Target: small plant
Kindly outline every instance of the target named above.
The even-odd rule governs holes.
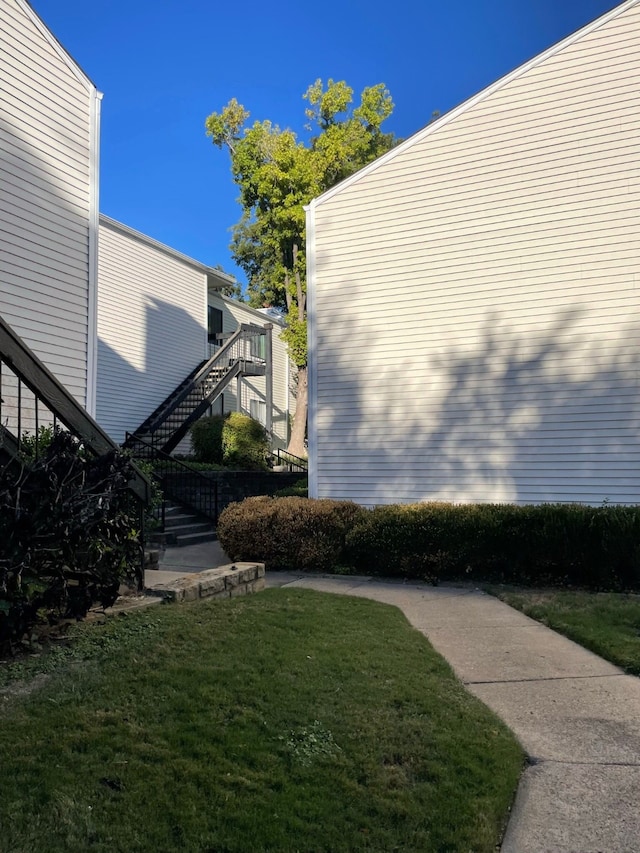
[[[288,735],[280,737],[293,761],[303,767],[308,767],[317,761],[333,757],[342,751],[335,741],[331,732],[323,727],[319,721],[315,720],[310,726],[290,731]]]
[[[22,435],[20,441],[20,454],[23,460],[28,461],[33,461],[41,454],[45,452],[53,439],[55,432],[52,425],[41,425],[34,434],[26,431]]]

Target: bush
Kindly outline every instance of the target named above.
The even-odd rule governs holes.
[[[347,502],[286,497],[251,498],[227,508],[221,515],[218,532],[222,546],[233,560],[261,559],[272,568],[338,570],[350,569],[367,574],[437,581],[461,581],[514,583],[528,585],[575,586],[603,590],[640,590],[640,507],[592,507],[580,505],[555,505],[525,506],[480,504],[458,505],[439,503],[381,506],[369,511]]]
[[[230,505],[221,513],[217,529],[219,541],[231,560],[258,560],[265,563],[269,569],[306,569],[329,570],[343,563],[346,533],[364,511],[354,503],[291,497],[252,497]]]
[[[308,496],[308,478],[302,478],[294,483],[294,485],[289,487],[284,488],[275,492],[275,497],[284,497],[291,496],[307,498]]]
[[[121,582],[132,579],[140,563],[141,551],[138,533],[138,511],[127,488],[132,473],[130,461],[117,450],[96,459],[85,459],[81,445],[68,433],[57,430],[45,451],[31,464],[11,464],[0,471],[0,649],[19,641],[42,616],[52,622],[58,618],[83,617],[95,601],[107,606],[115,602]]]
[[[222,433],[223,464],[227,466],[245,470],[266,470],[267,466],[266,461],[268,450],[268,438],[265,428],[257,421],[238,412],[232,412],[225,418]]]
[[[46,451],[54,437],[55,431],[53,425],[41,425],[35,433],[30,433],[26,430],[22,435],[20,441],[20,454],[23,460],[27,462],[35,460],[38,456]]]
[[[421,578],[433,581],[466,579],[535,585],[568,585],[613,590],[640,588],[640,507],[592,507],[581,505],[549,505],[527,506],[478,504],[454,506],[450,504],[426,503],[414,505],[378,507],[362,514],[347,536],[347,560],[359,570],[372,574]]]
[[[200,418],[191,428],[192,444],[196,460],[202,463],[213,463],[221,465],[223,460],[223,431],[225,419],[222,415]]]

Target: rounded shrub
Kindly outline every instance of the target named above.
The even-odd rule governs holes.
[[[265,563],[268,569],[286,569],[299,570],[312,569],[328,571],[345,563],[345,540],[348,531],[365,510],[351,502],[288,497],[274,498],[265,496],[248,498],[241,502],[231,504],[221,513],[217,530],[219,541],[231,560],[258,560]]]
[[[245,470],[265,470],[267,466],[266,461],[269,445],[266,430],[259,422],[239,412],[234,412],[225,417],[222,432],[222,460],[224,465]]]
[[[200,418],[190,429],[193,449],[197,462],[223,464],[223,430],[226,419],[221,415]]]

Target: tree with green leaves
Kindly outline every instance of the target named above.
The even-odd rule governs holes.
[[[354,107],[353,90],[343,81],[328,80],[327,87],[318,79],[303,96],[308,105],[305,111],[307,138],[299,139],[296,133],[266,120],[247,125],[250,113],[234,98],[218,113],[212,113],[206,120],[206,131],[215,146],[227,149],[230,155],[233,179],[239,188],[242,216],[234,228],[231,248],[234,259],[247,275],[249,303],[256,307],[274,306],[287,312],[287,327],[284,333],[290,355],[298,370],[297,405],[289,448],[290,453],[303,456],[307,413],[306,276],[304,206],[317,196],[389,150],[397,141],[393,135],[382,131],[381,126],[394,110],[391,96],[383,83],[363,89],[358,106]]]

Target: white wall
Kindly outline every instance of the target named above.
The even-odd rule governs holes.
[[[4,0],[0,5],[0,313],[82,405],[93,411],[95,335],[95,229],[97,222],[97,192],[99,96],[94,86],[57,43],[28,5],[20,0]]]
[[[640,367],[638,347],[640,332],[640,4],[635,0],[509,77],[312,204],[308,219],[312,361],[311,440],[311,493],[373,504],[429,500],[538,502],[542,501],[637,502],[640,496]]]
[[[273,446],[283,448],[287,447],[289,432],[289,416],[295,412],[295,385],[291,388],[290,368],[286,345],[279,337],[284,327],[272,318],[241,303],[209,290],[209,304],[223,312],[223,333],[233,332],[242,322],[262,326],[272,322],[273,392]],[[245,414],[251,414],[251,400],[266,401],[266,377],[243,377],[241,408]],[[223,405],[225,413],[236,410],[237,406],[236,382],[232,382],[225,391]],[[220,403],[214,405],[214,412],[221,411]]]
[[[116,442],[122,442],[126,431],[134,431],[206,355],[206,274],[203,268],[147,237],[105,217],[100,218],[98,321],[98,389],[97,420]]]

